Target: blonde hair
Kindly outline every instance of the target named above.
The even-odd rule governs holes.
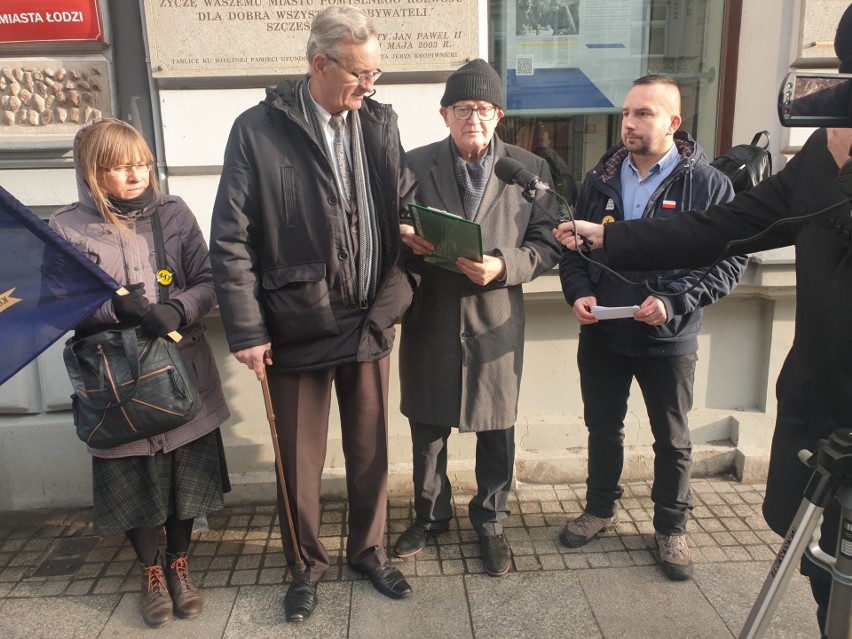
[[[108,195],[99,178],[104,169],[139,162],[154,163],[154,158],[144,138],[135,128],[119,120],[111,119],[102,119],[88,126],[81,132],[77,145],[76,159],[77,169],[87,184],[99,211],[106,221],[117,226],[121,229],[125,228],[114,208],[109,202]],[[155,177],[148,181],[156,191],[160,190]]]

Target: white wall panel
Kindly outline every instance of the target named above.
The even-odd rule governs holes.
[[[57,208],[78,200],[74,169],[68,169],[24,169],[0,170],[0,185],[28,207],[41,206],[47,206]]]
[[[31,363],[22,369],[14,376],[0,386],[0,414],[33,413],[41,412],[41,403],[38,388],[37,367],[36,363]]]
[[[167,164],[172,168],[220,166],[231,125],[238,115],[264,98],[265,92],[261,89],[161,91],[160,98],[164,144]],[[443,83],[428,84],[378,85],[377,100],[392,104],[399,116],[403,147],[410,149],[444,138],[448,132],[438,112],[444,87]]]
[[[444,91],[444,83],[434,83],[432,84],[406,85],[379,85],[376,99],[392,104],[399,117],[399,124],[403,146],[407,151],[444,138],[450,133],[439,113],[440,101]]]
[[[205,175],[201,176],[175,176],[169,178],[169,193],[180,196],[188,205],[193,212],[206,239],[209,244],[211,215],[219,180],[219,175]]]
[[[71,401],[70,397],[73,391],[63,358],[64,343],[72,336],[74,332],[68,332],[44,352],[37,360],[39,379],[43,403],[45,411],[71,410]]]
[[[779,87],[793,57],[791,35],[798,24],[798,2],[786,2],[780,3],[775,0],[749,0],[743,4],[734,122],[732,144],[749,143],[756,132],[767,129],[772,137],[770,149],[776,162],[781,160],[780,150],[788,145],[788,130],[781,127],[777,114],[777,100]],[[783,161],[773,167],[776,171],[782,167]]]
[[[265,94],[264,89],[245,89],[241,90],[200,90],[160,91],[160,102],[164,145],[167,165],[173,167],[220,166],[227,138],[234,119],[245,110],[262,100]]]

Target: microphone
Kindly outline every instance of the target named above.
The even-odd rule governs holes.
[[[495,174],[500,180],[510,184],[516,184],[522,187],[526,191],[552,191],[551,187],[542,181],[540,177],[525,169],[523,165],[515,159],[504,157],[497,161],[494,170]]]

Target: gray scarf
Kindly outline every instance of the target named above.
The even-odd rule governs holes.
[[[483,197],[488,180],[492,172],[493,158],[493,145],[489,144],[488,152],[476,163],[469,163],[461,157],[454,141],[451,140],[454,158],[454,171],[464,209],[464,214],[467,219],[473,220],[477,213]]]
[[[357,256],[358,288],[358,300],[360,308],[365,309],[374,301],[379,276],[380,264],[378,222],[374,204],[369,186],[369,172],[361,125],[358,111],[350,111],[353,190],[358,213],[358,252]],[[307,80],[302,80],[297,87],[300,108],[304,117],[310,124],[314,133],[330,164],[336,164],[335,158],[330,156],[324,140],[324,133],[312,98],[309,92]],[[349,254],[353,256],[353,250],[351,234],[347,232],[346,237]],[[349,228],[348,220],[344,220],[345,228]],[[345,196],[341,194],[341,201],[345,201]]]

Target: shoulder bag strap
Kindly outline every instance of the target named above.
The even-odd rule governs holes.
[[[158,210],[155,208],[151,216],[151,220],[157,267],[157,289],[158,299],[160,303],[166,303],[169,297],[168,286],[161,285],[159,282],[159,273],[164,270],[169,270],[167,262],[162,230]]]

